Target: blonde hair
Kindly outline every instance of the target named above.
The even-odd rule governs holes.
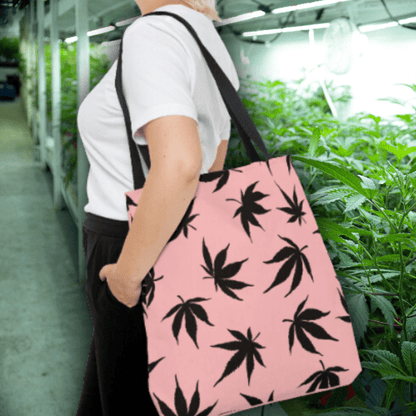
[[[220,22],[222,21],[219,16],[215,8],[216,7],[215,0],[183,0],[184,2],[188,4],[194,8],[198,11],[204,14],[212,20],[215,20]]]

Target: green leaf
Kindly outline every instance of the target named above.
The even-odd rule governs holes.
[[[313,137],[311,138],[310,143],[308,149],[308,154],[313,157],[317,156],[317,151],[319,144],[320,140],[321,132],[319,128],[315,128],[313,133]]]
[[[405,375],[405,370],[402,366],[400,359],[397,355],[387,350],[367,350],[368,352],[369,353],[374,355],[380,359],[382,363],[383,363],[388,366],[391,370],[396,370],[402,374],[403,375]]]
[[[364,203],[367,199],[365,196],[361,195],[352,195],[354,196],[347,197],[346,200],[346,207],[343,213],[345,213],[353,210],[356,209]]]
[[[351,191],[344,189],[346,190],[342,190],[332,191],[325,194],[316,192],[315,194],[311,195],[311,200],[313,201],[313,205],[322,205],[341,200],[347,195],[351,195]],[[361,194],[360,197],[362,197]]]
[[[371,189],[376,190],[377,188],[373,180],[362,175],[358,175],[362,180],[363,184],[362,185],[363,188],[367,189]],[[366,186],[363,186],[364,185]]]
[[[329,219],[328,218],[324,218],[318,217],[316,220],[319,230],[321,233],[321,235],[330,231],[334,232],[336,235],[341,236],[339,235],[344,235],[348,237],[352,240],[357,243],[359,241],[352,231],[344,227],[339,224],[335,223]]]
[[[400,262],[401,260],[400,254],[391,254],[389,255],[388,255],[377,257],[377,261],[378,263],[383,262]]]
[[[394,317],[398,315],[397,314],[393,306],[389,300],[386,297],[369,294],[372,303],[380,309],[384,316],[390,328],[391,332],[394,332]],[[373,311],[377,308],[374,308]]]
[[[345,298],[350,314],[351,321],[353,328],[356,344],[359,345],[360,340],[364,337],[369,321],[369,310],[366,301],[364,293],[354,294],[349,294],[345,293]]]
[[[381,243],[390,242],[402,242],[406,241],[411,243],[412,241],[410,234],[406,233],[397,233],[395,234],[390,234],[386,236],[380,237],[379,240]]]
[[[401,380],[406,381],[412,383],[416,383],[416,377],[406,376],[398,374],[389,374],[391,375],[386,375],[380,378],[383,380]]]
[[[413,376],[414,380],[413,382],[416,382],[416,342],[404,341],[403,340],[401,347],[402,356],[406,366],[410,374]]]
[[[384,364],[377,362],[362,361],[361,363],[362,367],[371,370],[377,371],[380,375],[384,377],[388,377],[390,376],[393,378],[397,378],[398,374],[397,371],[386,364]],[[370,349],[369,352],[371,351]]]
[[[400,143],[397,144],[397,148],[396,148],[384,141],[379,144],[380,148],[381,148],[392,153],[397,157],[399,163],[400,162],[401,162],[403,158],[411,153],[416,152],[416,146],[410,147],[408,147]]]
[[[364,408],[356,407],[347,407],[332,409],[328,412],[322,411],[319,413],[328,416],[388,416],[390,412],[386,409],[375,406],[374,410]]]
[[[295,155],[291,155],[292,159],[301,161],[322,171],[337,179],[343,183],[369,199],[372,199],[377,193],[377,191],[362,188],[360,180],[353,174],[344,168],[328,162],[320,161],[316,159]]]
[[[406,321],[406,331],[410,340],[411,340],[416,333],[416,315],[415,317],[407,318]]]

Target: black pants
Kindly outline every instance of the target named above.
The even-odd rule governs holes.
[[[148,372],[147,341],[143,318],[141,301],[131,309],[119,302],[111,292],[107,283],[99,278],[99,272],[104,265],[117,262],[128,232],[128,222],[113,220],[86,213],[87,216],[83,226],[83,245],[86,258],[87,271],[86,290],[87,299],[93,322],[93,333],[77,416],[131,416],[138,415],[159,416],[150,397],[148,389]]]

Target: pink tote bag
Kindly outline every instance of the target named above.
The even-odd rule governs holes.
[[[272,158],[232,84],[199,39],[192,27],[180,16],[167,12],[153,12],[140,18],[154,14],[174,17],[186,26],[198,43],[216,81],[225,103],[252,163],[241,168],[202,174],[196,193],[178,227],[143,281],[141,300],[148,343],[149,392],[160,416],[215,416],[228,415],[265,405],[349,385],[362,371],[351,322],[341,287],[299,179],[289,156]],[[132,139],[130,119],[121,83],[122,47],[121,42],[116,81],[117,93],[124,112],[131,154],[135,190],[125,193],[130,226],[145,181],[136,145]],[[252,140],[259,148],[267,160],[262,161],[252,145]],[[143,146],[144,159],[150,169],[149,149]]]

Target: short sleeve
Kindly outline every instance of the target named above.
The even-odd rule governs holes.
[[[140,145],[147,145],[142,128],[149,122],[157,118],[170,115],[182,115],[190,117],[197,121],[197,111],[192,95],[192,85],[194,65],[185,48],[175,36],[145,21],[141,20],[132,25],[125,33],[123,41],[123,52],[122,71],[123,89],[129,110],[132,126],[133,140]]]
[[[223,129],[220,137],[221,141],[225,140],[229,141],[231,133],[231,122],[230,118],[227,117],[226,121],[225,126]]]

